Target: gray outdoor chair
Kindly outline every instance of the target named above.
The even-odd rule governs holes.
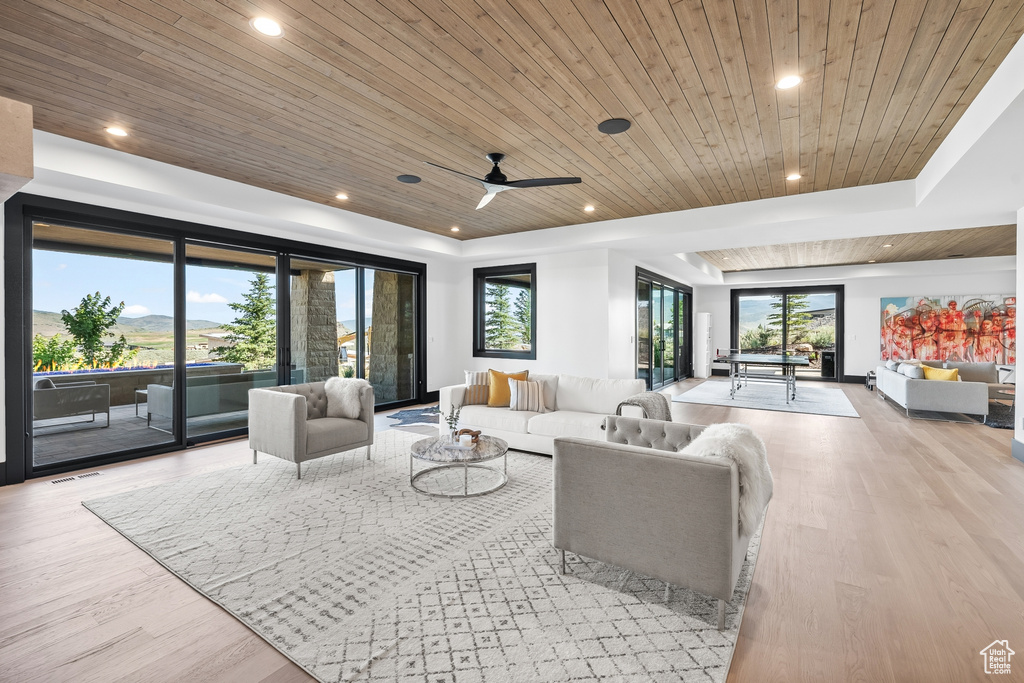
[[[33,421],[86,415],[90,415],[88,422],[94,422],[97,413],[106,414],[105,428],[110,426],[110,386],[106,384],[98,384],[93,381],[81,381],[56,384],[49,378],[42,378],[36,382],[33,391]]]
[[[298,479],[301,479],[301,464],[306,461],[363,447],[367,447],[366,460],[370,460],[370,452],[374,434],[374,395],[372,387],[366,386],[360,394],[361,409],[358,419],[327,417],[327,398],[324,382],[302,384],[249,390],[249,445],[253,452],[253,463],[257,463],[257,453],[262,452],[296,463]]]

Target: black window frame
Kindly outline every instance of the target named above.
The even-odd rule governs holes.
[[[181,386],[185,386],[184,363],[185,280],[186,244],[206,244],[239,251],[273,252],[277,260],[277,292],[289,290],[289,257],[320,259],[361,267],[417,275],[414,307],[417,325],[415,343],[415,397],[375,406],[376,412],[427,402],[427,369],[426,264],[362,252],[94,205],[19,192],[4,203],[5,365],[6,462],[0,465],[0,485],[19,483],[26,480],[185,449],[205,442],[244,435],[245,429],[217,433],[204,437],[188,438],[179,416],[185,413],[185,392],[175,392],[175,439],[159,446],[135,448],[52,466],[38,467],[31,465],[31,384],[23,370],[31,365],[31,312],[26,307],[32,293],[32,227],[35,220],[74,227],[171,240],[175,243],[175,316],[176,320],[175,339],[175,360]],[[281,384],[290,383],[291,330],[288,324],[278,326],[277,365]],[[277,295],[277,320],[290,320],[290,301]]]
[[[537,288],[536,263],[520,264],[474,268],[473,273],[473,356],[487,358],[535,360],[537,356]],[[486,290],[485,283],[488,278],[530,274],[531,310],[531,334],[529,351],[487,349],[485,345],[485,328]]]
[[[835,352],[835,378],[800,376],[801,380],[819,381],[843,383],[848,381],[845,371],[845,286],[841,284],[824,284],[818,285],[732,289],[730,300],[730,349],[739,349],[739,298],[746,296],[782,296],[802,294],[833,293],[836,298],[835,309],[836,313],[835,334],[836,347]],[[783,329],[784,341],[788,331],[784,324]]]
[[[636,330],[634,356],[637,378],[644,379],[639,377],[640,339],[639,298],[639,283],[644,282],[649,286],[649,301],[653,301],[653,288],[657,285],[673,293],[674,306],[678,312],[680,297],[686,302],[685,310],[686,314],[682,321],[676,320],[674,328],[674,363],[675,379],[654,384],[654,352],[653,329],[654,311],[650,310],[647,329],[649,349],[648,374],[646,381],[648,390],[661,388],[693,376],[693,287],[638,266],[635,270],[634,299],[634,326]],[[680,353],[685,349],[685,354]]]

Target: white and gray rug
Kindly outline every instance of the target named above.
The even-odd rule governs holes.
[[[780,383],[750,383],[737,391],[734,398],[730,398],[730,382],[726,380],[708,380],[690,390],[672,397],[674,402],[717,405],[730,407],[860,418],[858,413],[843,391],[838,387],[815,386],[806,382],[797,382],[797,397],[787,404],[784,385]]]
[[[378,433],[371,462],[356,453],[323,458],[304,465],[303,480],[296,480],[294,465],[273,457],[181,481],[86,502],[88,508],[171,571],[232,614],[320,681],[415,681],[435,683],[498,681],[725,681],[759,545],[759,533],[752,542],[722,633],[715,630],[716,601],[690,591],[674,590],[668,604],[662,602],[664,583],[570,554],[570,574],[559,575],[559,554],[551,546],[551,458],[512,452],[508,458],[509,485],[487,496],[455,500],[427,497],[409,489],[409,447],[419,436],[391,430]]]

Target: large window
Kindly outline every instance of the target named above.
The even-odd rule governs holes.
[[[423,303],[426,295],[423,264],[20,194],[5,204],[7,462],[3,467],[7,482],[176,449],[204,441],[245,434],[248,424],[248,391],[255,388],[323,380],[336,376],[365,378],[373,385],[378,407],[426,401]]]
[[[536,359],[536,264],[522,264],[518,265],[474,269],[474,356],[482,357]]]
[[[807,357],[810,365],[796,370],[798,377],[838,380],[841,376],[843,286],[822,286],[740,290],[732,290],[732,348],[746,353],[803,355]]]
[[[690,316],[692,288],[643,269],[637,268],[636,311],[637,336],[637,378],[646,380],[649,388],[658,388],[690,376],[692,368],[692,331]]]

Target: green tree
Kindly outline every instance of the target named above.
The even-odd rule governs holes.
[[[34,371],[43,372],[69,368],[74,362],[77,345],[72,339],[62,339],[60,334],[56,334],[52,337],[46,338],[40,334],[36,334],[33,338],[32,345],[33,349]]]
[[[788,335],[788,343],[793,343],[805,340],[812,316],[807,310],[809,306],[807,294],[793,294],[786,297],[786,309],[783,313],[784,304],[782,299],[769,304],[774,311],[767,316],[769,327],[778,331],[781,336],[784,316]]]
[[[219,360],[242,364],[245,370],[254,370],[274,366],[276,354],[276,334],[275,301],[268,274],[256,272],[250,282],[250,289],[243,295],[243,303],[228,303],[229,308],[239,314],[232,323],[223,325],[228,334],[224,337],[230,345],[217,350]]]
[[[519,341],[518,324],[512,313],[512,309],[509,299],[509,286],[502,284],[492,284],[488,283],[486,287],[485,340],[486,348],[493,349],[513,349]]]
[[[520,289],[513,304],[513,314],[517,324],[520,337],[523,343],[527,345],[531,344],[532,330],[531,291],[526,289]]]
[[[99,292],[85,296],[73,311],[62,310],[61,318],[66,328],[75,340],[83,357],[83,364],[88,367],[106,366],[115,367],[126,363],[137,355],[138,350],[128,350],[128,343],[124,336],[115,337],[114,333],[109,331],[116,323],[125,306],[123,300],[120,304],[112,305],[110,296],[104,297]],[[109,347],[105,347],[104,342],[108,339],[116,340]]]

